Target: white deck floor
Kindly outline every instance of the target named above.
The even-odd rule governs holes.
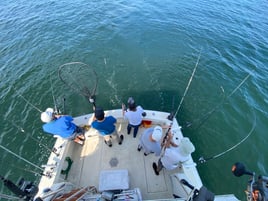
[[[121,146],[113,139],[113,146],[109,147],[104,143],[103,138],[98,135],[92,128],[87,134],[87,139],[85,144],[82,148],[77,144],[72,143],[73,150],[71,158],[74,162],[67,178],[78,187],[91,186],[99,187],[99,176],[101,170],[117,170],[124,169],[128,170],[130,190],[139,187],[142,193],[143,199],[157,199],[172,198],[172,191],[170,178],[169,175],[173,172],[162,171],[159,176],[156,176],[152,168],[152,163],[157,162],[158,158],[153,154],[144,157],[143,151],[139,152],[137,150],[139,142],[139,137],[145,128],[140,128],[137,138],[133,138],[132,134],[128,135],[126,133],[126,124],[120,124],[119,133],[124,133],[124,140]]]

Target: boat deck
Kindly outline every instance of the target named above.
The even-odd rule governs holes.
[[[118,133],[124,135],[124,140],[121,146],[114,138],[112,147],[108,147],[104,142],[103,136],[102,138],[95,129],[91,128],[85,133],[86,139],[84,147],[76,143],[64,140],[59,138],[56,142],[55,147],[64,147],[58,157],[51,155],[47,164],[56,164],[56,167],[53,169],[52,178],[42,177],[39,186],[40,190],[51,186],[56,183],[65,182],[70,182],[77,188],[81,188],[93,186],[100,192],[109,185],[118,184],[128,189],[133,189],[138,188],[141,194],[142,200],[169,200],[173,199],[173,190],[174,176],[171,180],[171,175],[178,174],[186,175],[188,182],[198,188],[202,186],[201,180],[195,167],[195,163],[191,159],[185,164],[172,171],[168,171],[164,169],[160,172],[159,176],[156,176],[152,167],[152,162],[157,162],[159,158],[152,154],[144,156],[143,151],[138,152],[137,149],[139,142],[139,138],[146,128],[141,126],[138,133],[137,137],[133,139],[133,134],[128,135],[126,132],[127,122],[121,117],[120,119],[121,110],[117,110],[109,113],[117,118],[117,127]],[[168,113],[160,113],[156,115],[154,112],[147,111],[147,115],[153,120],[153,116],[158,116],[153,122],[151,126],[158,125],[166,125],[171,123],[166,117]],[[90,125],[92,119],[92,115],[87,115],[75,119],[76,125]],[[67,176],[59,173],[59,170],[64,170],[68,169],[68,164],[65,158],[70,157],[73,162]],[[113,175],[105,174],[111,171],[115,173],[119,172],[119,178],[124,173],[128,173],[120,179]],[[226,196],[215,200],[236,200]],[[45,170],[50,170],[49,165]],[[162,122],[159,116],[163,116]],[[175,126],[178,126],[175,120]],[[184,191],[189,191],[189,189]]]
[[[124,140],[121,146],[113,138],[113,146],[109,147],[105,144],[103,139],[94,129],[90,129],[86,135],[87,139],[85,144],[82,148],[79,144],[72,143],[73,149],[71,158],[74,162],[68,176],[67,181],[70,181],[78,187],[90,186],[94,186],[99,189],[100,182],[99,178],[102,170],[127,170],[129,179],[129,189],[139,188],[142,193],[142,198],[146,200],[151,199],[172,198],[172,190],[171,186],[170,175],[173,172],[162,171],[159,176],[156,176],[152,168],[152,163],[157,161],[159,157],[157,157],[153,154],[149,154],[148,156],[144,156],[143,151],[138,152],[137,149],[139,142],[139,137],[145,128],[140,128],[137,137],[133,138],[132,134],[128,135],[126,133],[126,123],[121,123],[120,122],[118,132],[124,135]]]

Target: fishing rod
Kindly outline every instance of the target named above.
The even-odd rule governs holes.
[[[189,89],[189,87],[193,79],[195,73],[198,66],[201,54],[201,50],[200,50],[198,58],[196,64],[194,68],[191,76],[189,80],[186,88],[184,92],[183,96],[177,109],[175,113],[176,114],[173,114],[171,113],[168,118],[168,119],[172,121],[171,124],[168,129],[163,139],[162,144],[164,148],[164,144],[165,145],[168,134],[170,132],[174,119],[177,115],[184,99]]]
[[[183,102],[186,95],[189,89],[189,87],[193,79],[195,73],[198,66],[201,54],[201,50],[200,50],[198,58],[195,66],[192,73],[187,85],[183,95],[180,102],[178,107],[176,111],[171,118],[171,116],[170,115],[169,119],[172,120],[173,123],[174,117],[175,119],[177,115]]]
[[[223,100],[210,111],[208,112],[200,118],[187,125],[187,128],[191,126],[196,122],[200,121],[200,124],[197,125],[195,129],[197,129],[201,127],[205,122],[206,121],[210,118],[212,114],[216,111],[238,90],[246,81],[250,76],[250,72],[238,85],[229,95],[224,97]],[[222,86],[221,88],[223,89]]]
[[[174,117],[176,117],[178,112],[179,112],[179,110],[183,102],[187,92],[188,92],[189,87],[191,83],[197,68],[197,66],[198,66],[201,54],[201,49],[199,53],[199,54],[195,67],[189,80],[187,86],[185,90],[182,98],[177,109]]]
[[[202,155],[199,159],[198,162],[201,163],[205,163],[210,160],[215,159],[222,156],[227,153],[234,149],[244,142],[247,138],[248,139],[253,132],[256,126],[256,116],[254,112],[255,120],[254,118],[254,122],[251,129],[247,135],[240,141],[236,144],[228,149],[216,155],[206,158],[205,159]]]
[[[59,153],[57,153],[57,150],[54,146],[53,149],[50,148],[40,142],[36,139],[30,135],[25,134],[28,136],[37,143],[49,151],[55,154],[57,155],[55,156],[59,156]],[[10,123],[23,133],[25,133],[25,130],[21,127],[15,124],[14,122],[10,121],[9,121]]]
[[[9,200],[22,200],[22,198],[13,196],[0,193],[0,198],[3,198]]]
[[[29,164],[38,169],[42,171],[43,171],[43,169],[29,161],[18,155],[5,147],[0,144],[0,148],[4,149],[4,150],[18,158]]]
[[[43,112],[37,107],[29,101],[21,94],[14,88],[16,87],[13,87],[14,89],[17,93],[26,103],[30,105],[34,108],[41,113]]]
[[[11,166],[20,170],[22,170],[27,172],[34,173],[35,175],[44,176],[48,176],[42,172],[38,172],[24,168],[23,168],[16,166]]]

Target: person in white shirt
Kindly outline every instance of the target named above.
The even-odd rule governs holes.
[[[164,146],[165,146],[165,150],[163,154],[158,161],[158,164],[154,163],[153,164],[153,169],[156,175],[159,175],[159,172],[164,168],[168,170],[172,170],[178,167],[179,164],[184,162],[190,159],[191,153],[195,151],[195,147],[194,146],[189,139],[190,138],[185,137],[180,140],[177,135],[173,135],[172,137],[171,131],[167,137],[167,141]]]
[[[140,124],[141,126],[143,116],[147,115],[146,114],[141,106],[136,106],[134,99],[131,97],[129,97],[128,102],[128,108],[127,110],[124,104],[122,104],[122,111],[124,118],[128,120],[127,133],[130,134],[132,128],[134,128],[133,137],[136,138],[138,131]]]
[[[154,126],[156,127],[152,127],[145,130],[140,138],[140,143],[137,150],[140,151],[142,150],[140,149],[144,149],[144,155],[146,156],[151,153],[155,153],[156,156],[160,156],[161,152],[161,146],[160,141],[162,138],[162,127],[158,126]]]

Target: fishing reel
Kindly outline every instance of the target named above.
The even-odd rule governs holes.
[[[255,172],[253,172],[247,171],[244,165],[244,164],[237,162],[232,167],[232,171],[235,176],[239,177],[243,175],[250,175],[251,177],[248,182],[246,191],[245,191],[247,199],[247,201],[267,201],[268,199],[268,177],[259,175],[256,181],[255,176]]]

